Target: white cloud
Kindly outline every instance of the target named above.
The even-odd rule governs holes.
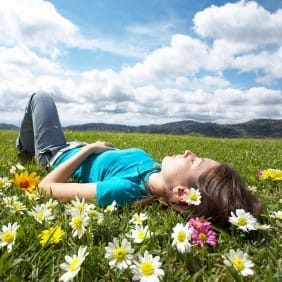
[[[219,7],[214,5],[196,14],[194,18],[194,31],[203,37],[220,38],[233,41],[234,42],[257,43],[263,44],[276,43],[280,44],[282,37],[282,9],[278,10],[274,13],[271,13],[260,6],[254,1],[242,1],[235,3],[228,3]]]
[[[56,48],[56,44],[62,42],[66,42],[70,37],[75,35],[78,31],[78,28],[67,19],[61,16],[50,2],[38,0],[28,0],[24,1],[10,0],[11,1],[0,0],[0,24],[1,44],[11,46],[11,45],[24,43],[26,46],[39,48],[43,52],[53,56],[58,53],[58,49]]]
[[[139,63],[132,67],[124,67],[121,74],[131,80],[138,82],[162,80],[177,76],[193,74],[199,71],[206,60],[208,53],[207,46],[198,40],[186,35],[177,34],[172,37],[170,45],[157,49],[149,54],[146,58],[143,63]]]
[[[21,44],[22,45],[16,45],[10,48],[2,47],[0,45],[0,65],[6,66],[2,68],[3,75],[8,76],[7,67],[14,69],[19,68],[19,69],[36,73],[49,73],[58,74],[62,72],[61,67],[52,61],[46,58],[38,56],[37,54],[33,52],[25,46]],[[15,73],[10,74],[14,77]]]
[[[254,54],[255,53],[249,54],[248,54],[238,57],[233,60],[232,66],[241,70],[242,71],[261,71],[266,74],[270,77],[277,79],[282,78],[282,64],[281,47],[279,50],[274,52],[264,51]]]
[[[213,45],[210,50],[208,59],[205,63],[206,68],[212,70],[223,70],[232,66],[234,58],[240,55],[248,53],[254,49],[254,44],[238,42],[231,42],[225,39],[218,39],[214,40]]]

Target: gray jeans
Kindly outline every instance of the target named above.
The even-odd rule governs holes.
[[[34,93],[30,98],[25,111],[21,126],[19,135],[16,142],[17,149],[21,152],[37,156],[40,165],[47,166],[51,158],[60,150],[68,145],[65,138],[59,118],[56,106],[51,96],[45,93]]]

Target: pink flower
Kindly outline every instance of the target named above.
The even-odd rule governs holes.
[[[202,218],[196,217],[197,218],[193,218],[188,221],[189,226],[191,226],[197,229],[198,228],[200,228],[202,226],[211,227],[211,223],[207,221]]]
[[[196,244],[200,245],[202,247],[205,245],[203,244],[208,244],[212,246],[216,245],[216,234],[215,232],[211,230],[210,226],[205,225],[201,225],[199,228],[195,228],[192,234],[193,243]]]
[[[262,180],[263,175],[263,171],[261,169],[257,174],[257,178],[260,180]]]

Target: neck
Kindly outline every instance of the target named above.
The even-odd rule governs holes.
[[[153,195],[159,196],[162,197],[164,196],[164,187],[162,179],[160,172],[156,172],[156,173],[151,174],[148,181],[148,185]]]

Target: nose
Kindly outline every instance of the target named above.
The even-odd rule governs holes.
[[[186,150],[184,153],[184,157],[186,157],[190,156],[194,158],[197,156],[190,150]]]

